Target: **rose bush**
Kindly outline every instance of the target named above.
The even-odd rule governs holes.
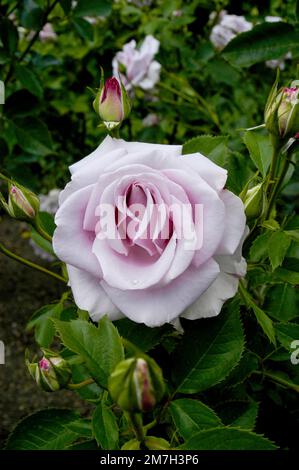
[[[173,321],[180,316],[191,319],[218,315],[225,300],[235,295],[238,285],[238,278],[245,275],[247,265],[241,255],[241,247],[245,226],[244,204],[238,197],[224,188],[227,172],[199,153],[182,156],[182,146],[132,143],[107,137],[93,153],[70,167],[73,178],[60,195],[60,206],[55,219],[57,226],[54,236],[54,249],[58,257],[67,264],[70,285],[77,305],[90,313],[95,322],[107,313],[112,320],[125,316],[135,321],[154,327]],[[100,208],[112,205],[114,226],[112,232],[106,233],[101,225]],[[134,217],[134,204],[139,204],[144,210],[138,217]],[[195,206],[202,207],[202,217],[195,218]],[[186,237],[187,225],[192,228],[193,237]],[[136,223],[136,232],[130,233],[130,223]],[[168,223],[169,230],[165,237],[161,230]],[[182,218],[176,213],[181,209]],[[172,210],[174,203],[177,210]]]

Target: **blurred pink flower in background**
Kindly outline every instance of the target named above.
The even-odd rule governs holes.
[[[144,40],[139,49],[136,46],[136,41],[132,40],[128,43],[124,45],[122,50],[117,53],[112,62],[113,70],[113,74],[116,76],[120,75],[123,82],[127,90],[130,90],[135,87],[138,87],[144,90],[152,90],[159,80],[160,76],[161,64],[153,59],[159,50],[160,42],[149,34]]]

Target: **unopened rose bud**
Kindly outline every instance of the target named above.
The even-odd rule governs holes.
[[[2,194],[0,200],[4,208],[9,214],[12,217],[20,220],[31,221],[36,218],[39,210],[39,198],[31,191],[16,183],[9,182],[8,187],[8,203],[6,203]]]
[[[26,362],[27,366],[30,373],[33,378],[36,382],[44,391],[51,392],[57,391],[65,387],[70,382],[71,376],[71,370],[67,362],[61,357],[48,352],[38,363],[30,363],[27,359]]]
[[[291,87],[283,89],[281,101],[278,110],[278,122],[280,135],[283,137],[292,137],[298,132],[299,128],[299,101],[298,97],[299,91],[299,81],[296,81],[291,84]]]
[[[278,90],[277,85],[277,81],[272,90],[268,99],[265,111],[265,124],[270,133],[282,139],[293,138],[298,131],[299,127],[299,81],[297,80],[292,82],[290,87],[285,87]]]
[[[132,358],[120,362],[110,377],[108,386],[112,399],[124,410],[134,412],[146,412],[152,410],[164,394],[165,388],[161,369],[152,359],[148,358],[146,360],[142,358]]]
[[[108,130],[118,127],[121,123],[130,113],[130,102],[126,91],[121,81],[114,77],[110,78],[104,82],[103,74],[102,72],[101,85],[93,104],[94,109],[99,115],[101,119],[102,119]]]
[[[244,199],[245,213],[248,219],[256,218],[257,217],[262,213],[264,205],[264,197],[263,188],[262,184],[259,184],[254,187],[248,190]]]

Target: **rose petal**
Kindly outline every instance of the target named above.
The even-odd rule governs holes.
[[[80,309],[88,311],[93,321],[98,321],[102,316],[107,315],[112,320],[116,320],[124,317],[124,316],[111,301],[100,284],[99,279],[84,271],[69,265],[68,264],[67,269],[69,277],[69,285],[71,286],[76,304]]]
[[[211,186],[218,191],[222,190],[226,182],[227,178],[227,171],[214,163],[209,159],[203,155],[199,153],[192,154],[182,155],[182,159],[194,170]]]
[[[129,291],[113,288],[104,281],[100,282],[102,286],[115,305],[119,307],[126,316],[137,323],[144,323],[148,326],[153,327],[159,326],[171,321],[175,318],[201,295],[215,279],[219,272],[219,266],[212,258],[199,268],[189,267],[182,275],[166,286],[150,289]]]
[[[53,249],[59,259],[78,268],[80,268],[100,278],[102,274],[100,265],[96,257],[92,252],[92,248],[96,233],[83,230],[83,223],[85,210],[94,185],[91,185],[81,189],[70,196],[62,205],[58,210],[56,214],[55,221],[57,227],[54,233],[53,240]]]
[[[224,231],[223,236],[219,245],[216,252],[217,255],[222,255],[233,254],[236,250],[242,238],[245,228],[246,220],[243,203],[240,198],[236,196],[228,190],[225,190],[221,192],[220,196],[225,206],[225,220]]]

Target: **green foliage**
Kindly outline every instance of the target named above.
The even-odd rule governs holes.
[[[174,354],[173,360],[176,365],[173,374],[176,386],[178,392],[190,394],[199,392],[207,389],[224,379],[232,369],[236,366],[240,359],[244,346],[244,340],[242,326],[240,319],[238,302],[231,302],[224,313],[224,310],[220,318],[199,320],[191,323],[189,332],[183,338]]]
[[[299,38],[298,31],[292,25],[282,22],[277,23],[266,23],[255,26],[251,31],[240,34],[230,42],[223,52],[225,58],[233,64],[240,66],[249,66],[253,64],[271,59],[278,59],[290,51],[294,51],[298,45]]]
[[[179,399],[172,402],[170,406],[170,411],[175,424],[178,431],[184,440],[187,440],[200,431],[205,429],[214,428],[222,425],[221,421],[213,410],[199,401],[187,398],[185,399]]]
[[[62,450],[66,448],[72,443],[78,439],[78,427],[74,428],[71,426],[78,422],[78,416],[75,412],[68,410],[50,409],[40,411],[29,416],[19,423],[10,436],[6,445],[6,450]]]
[[[120,338],[116,329],[106,316],[99,322],[99,326],[97,327],[85,321],[79,320],[74,320],[70,322],[63,322],[59,320],[54,320],[55,326],[65,346],[80,356],[84,360],[89,371],[92,376],[98,384],[106,388],[108,379],[111,373],[119,362],[123,359],[123,348]]]
[[[93,434],[98,444],[102,449],[107,450],[113,450],[118,448],[118,444],[119,434],[117,421],[115,416],[109,407],[102,400],[95,410],[93,414],[92,421]]]
[[[244,430],[229,428],[216,428],[202,431],[192,436],[180,449],[197,450],[275,450],[275,445],[264,437],[248,431]]]
[[[244,135],[243,139],[249,151],[250,156],[256,167],[261,173],[263,177],[265,176],[271,161],[272,153],[272,148],[269,136],[257,132],[251,131],[247,131]]]

